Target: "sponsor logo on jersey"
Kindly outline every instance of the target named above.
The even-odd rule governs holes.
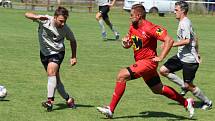
[[[160,36],[162,35],[163,31],[161,28],[159,28],[156,30],[156,34]]]

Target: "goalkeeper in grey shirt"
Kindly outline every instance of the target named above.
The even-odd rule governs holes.
[[[42,101],[42,106],[48,109],[46,110],[48,111],[52,111],[52,106],[53,108],[55,90],[57,89],[61,96],[66,100],[66,104],[67,104],[69,108],[75,108],[75,106],[74,99],[65,91],[64,86],[61,81],[59,72],[60,66],[64,58],[65,52],[64,38],[65,38],[70,41],[71,51],[72,49],[72,54],[70,59],[70,63],[73,67],[77,62],[76,54],[76,50],[77,46],[75,37],[74,37],[73,33],[68,26],[67,27],[66,21],[69,16],[69,13],[67,9],[63,7],[58,7],[55,12],[54,16],[44,15],[40,15],[29,12],[25,13],[26,18],[30,19],[38,23],[39,24],[38,31],[38,35],[40,47],[40,58],[43,65],[46,71],[48,76],[47,93],[47,101],[43,102]]]
[[[198,69],[200,61],[200,56],[198,50],[198,42],[195,33],[194,33],[191,21],[187,18],[188,7],[189,9],[188,4],[184,1],[179,1],[175,3],[175,11],[176,17],[179,21],[178,29],[177,31],[177,35],[178,41],[174,42],[173,46],[178,48],[178,53],[174,56],[167,60],[167,61],[160,69],[160,74],[166,77],[180,86],[185,92],[180,94],[185,95],[187,91],[189,91],[196,97],[202,101],[202,106],[201,108],[205,110],[213,108],[212,107],[212,101],[208,99],[208,97],[204,95],[200,88],[193,84],[193,81],[195,77],[196,72]],[[184,71],[183,72],[183,80],[177,76],[174,72],[178,71],[180,70]]]

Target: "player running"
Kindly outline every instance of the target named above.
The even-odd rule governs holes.
[[[130,17],[132,23],[130,27],[128,35],[122,39],[122,44],[124,48],[129,48],[133,43],[134,57],[136,62],[128,67],[120,70],[117,76],[115,89],[113,94],[112,99],[109,105],[104,107],[97,107],[98,111],[104,114],[109,118],[113,118],[113,113],[125,90],[127,81],[135,79],[142,77],[146,83],[153,93],[162,95],[167,97],[178,102],[186,108],[189,112],[189,117],[192,118],[194,114],[194,110],[193,105],[194,102],[192,98],[186,99],[169,86],[163,85],[157,72],[158,62],[162,61],[166,56],[170,50],[174,41],[167,33],[167,31],[163,28],[150,22],[145,19],[146,13],[144,6],[140,4],[133,5],[131,10]],[[157,40],[164,42],[164,47],[161,52],[159,56],[157,56],[156,47],[157,49]]]
[[[119,38],[119,33],[112,24],[109,18],[108,13],[110,9],[115,3],[116,0],[113,0],[110,4],[110,0],[97,0],[99,8],[99,12],[96,13],[96,19],[98,22],[101,29],[102,38],[105,40],[107,39],[107,35],[104,24],[103,25],[103,21],[107,24],[114,34],[115,35],[115,39],[118,40]]]
[[[177,33],[178,41],[174,42],[173,47],[178,47],[178,53],[169,59],[167,61],[160,69],[160,74],[166,77],[173,82],[177,84],[183,89],[183,93],[180,93],[184,96],[185,95],[187,91],[189,91],[196,97],[202,101],[202,105],[201,108],[205,110],[213,108],[212,107],[212,101],[208,99],[208,97],[204,95],[200,88],[193,84],[193,81],[195,77],[196,72],[198,69],[200,61],[200,57],[198,49],[198,44],[196,36],[193,29],[192,24],[190,20],[187,16],[187,14],[189,7],[187,2],[183,1],[179,1],[175,3],[175,11],[176,17],[179,21],[178,29]],[[175,72],[180,70],[183,70],[183,80],[174,73]]]

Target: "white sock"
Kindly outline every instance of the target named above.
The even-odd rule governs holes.
[[[211,101],[208,99],[209,98],[205,96],[201,90],[197,87],[195,87],[195,89],[192,93],[193,95],[202,101],[206,103],[209,103]]]
[[[99,22],[99,25],[101,29],[102,33],[106,32],[105,31],[105,28],[103,22],[103,20],[101,19],[97,22]]]
[[[48,98],[53,98],[54,96],[56,85],[56,76],[48,76],[48,81],[47,88],[48,92],[47,95]]]
[[[182,79],[175,74],[173,73],[169,73],[167,76],[167,78],[178,85],[182,88],[184,88],[185,87],[184,82]]]

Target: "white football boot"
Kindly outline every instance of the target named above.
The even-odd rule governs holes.
[[[209,103],[203,103],[201,109],[205,110],[209,110],[212,109],[212,101],[209,101]]]
[[[191,98],[187,98],[189,99],[186,99],[188,103],[186,107],[187,111],[189,111],[189,117],[192,118],[194,114],[194,109],[193,104],[194,106],[194,100]]]
[[[107,118],[113,118],[113,113],[111,111],[109,106],[104,106],[106,107],[97,107],[97,110],[103,114],[106,115]]]

